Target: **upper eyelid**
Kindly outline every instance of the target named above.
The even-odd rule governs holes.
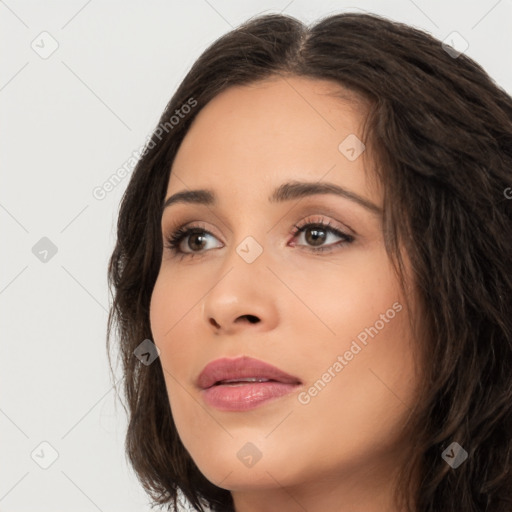
[[[348,235],[356,235],[355,231],[346,224],[326,217],[320,214],[311,214],[313,215],[308,215],[297,222],[292,223],[294,230],[297,225],[301,229],[304,227],[311,225],[320,225],[340,231],[344,232]],[[163,227],[163,232],[169,236],[180,230],[184,230],[201,229],[213,236],[217,237],[208,226],[207,228],[204,221],[191,221],[189,222],[177,223],[169,227]],[[315,219],[315,215],[318,217]]]
[[[331,210],[331,208],[319,208],[325,211],[309,212],[305,211],[300,216],[300,220],[296,222],[291,222],[292,225],[299,225],[303,226],[309,224],[325,224],[329,223],[331,227],[357,237],[358,233],[350,225],[335,218],[339,213]],[[210,228],[204,226],[205,221],[197,220],[189,220],[191,221],[162,223],[163,232],[173,233],[179,229],[200,228],[205,230],[211,232]],[[279,224],[286,222],[285,218],[281,218],[271,226],[267,233],[272,230]],[[228,226],[228,230],[231,234],[233,231]],[[214,228],[220,231],[223,236],[222,231],[218,228]]]
[[[323,218],[329,218],[339,225],[338,229],[346,231],[353,236],[358,236],[359,232],[346,222],[347,218],[359,218],[366,219],[366,214],[362,215],[358,210],[337,203],[333,204],[324,196],[319,197],[309,196],[304,198],[304,202],[297,208],[288,209],[286,213],[275,221],[270,222],[267,233],[275,229],[280,224],[289,222],[294,223],[293,217],[299,216],[302,219],[313,216],[317,216]],[[181,226],[185,226],[188,222],[173,223],[172,219],[178,217],[186,217],[191,218],[196,215],[203,217],[206,208],[206,215],[215,218],[215,222],[220,224],[220,228],[216,228],[224,235],[223,230],[228,234],[233,234],[233,227],[228,218],[223,214],[214,212],[213,209],[201,204],[183,203],[185,204],[178,203],[177,210],[170,216],[166,216],[164,210],[161,220],[162,225],[169,224],[174,224],[177,228]],[[171,219],[166,221],[163,219]]]

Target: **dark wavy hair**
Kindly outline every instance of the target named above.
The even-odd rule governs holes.
[[[254,18],[214,42],[195,62],[165,109],[134,170],[120,206],[116,244],[109,263],[108,278],[112,298],[108,321],[107,348],[110,359],[112,330],[116,331],[129,417],[125,451],[139,479],[155,505],[164,504],[174,511],[180,492],[200,511],[206,506],[224,512],[234,510],[231,493],[210,483],[201,473],[180,441],[172,416],[160,358],[147,367],[134,356],[134,350],[144,339],[152,339],[148,308],[162,258],[161,216],[172,162],[197,113],[216,95],[234,85],[248,84],[278,76],[297,76],[334,81],[369,106],[363,141],[376,157],[376,172],[384,191],[383,230],[386,250],[404,287],[404,250],[410,260],[421,325],[421,342],[417,340],[424,362],[421,389],[407,427],[413,435],[410,454],[402,470],[397,497],[414,512],[464,511],[511,512],[512,504],[512,202],[505,191],[512,187],[512,99],[479,65],[465,55],[451,56],[437,39],[421,30],[371,14],[342,13],[326,17],[309,27],[286,15],[266,15]],[[455,470],[440,455],[455,441],[467,451],[469,458]],[[198,104],[176,124],[169,124],[170,117],[191,99]],[[413,484],[412,475],[418,471],[421,478]]]

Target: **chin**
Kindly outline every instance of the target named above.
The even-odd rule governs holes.
[[[222,467],[218,466],[217,467],[199,468],[203,475],[212,483],[218,487],[231,491],[244,491],[270,489],[278,486],[277,481],[281,484],[287,483],[278,469],[274,467],[247,468],[233,467],[233,465],[223,465]],[[271,477],[275,474],[275,478]]]
[[[263,450],[273,455],[267,456],[261,452],[257,452],[254,446],[247,442],[242,443],[234,442],[231,446],[227,446],[223,449],[218,447],[216,451],[209,452],[201,451],[201,455],[192,458],[200,471],[212,484],[227,490],[252,490],[271,488],[281,485],[291,485],[298,477],[297,472],[298,466],[294,463],[290,464],[289,458],[283,454],[269,448]]]

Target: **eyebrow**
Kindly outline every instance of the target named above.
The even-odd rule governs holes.
[[[319,194],[333,194],[350,200],[374,213],[378,214],[382,214],[382,209],[370,201],[352,192],[332,183],[322,182],[299,182],[295,181],[282,184],[276,188],[268,199],[270,203],[277,203],[306,197]],[[178,192],[172,195],[164,201],[162,212],[168,207],[174,204],[179,203],[197,204],[211,206],[218,204],[214,190],[204,189],[197,189]]]

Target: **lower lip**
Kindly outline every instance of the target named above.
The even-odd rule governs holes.
[[[262,404],[286,395],[294,391],[298,388],[298,384],[288,384],[272,381],[270,382],[260,382],[231,385],[215,385],[202,391],[205,402],[209,405],[223,411],[244,411],[252,409]]]

